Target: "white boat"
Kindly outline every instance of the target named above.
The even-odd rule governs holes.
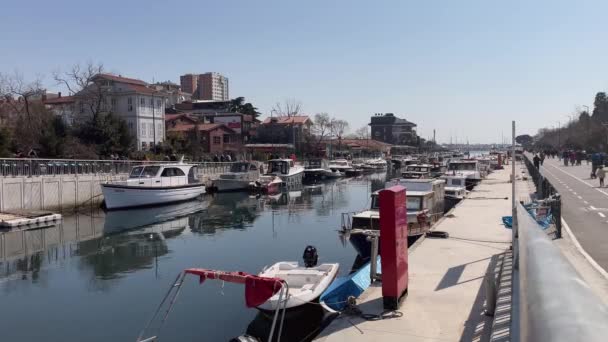
[[[375,159],[371,159],[366,161],[365,164],[371,167],[376,170],[382,170],[387,169],[387,161],[381,158],[377,158]]]
[[[353,166],[351,162],[349,160],[343,159],[336,159],[330,161],[328,167],[332,172],[336,172],[337,171],[345,174],[348,170],[349,173],[352,169],[353,171]]]
[[[467,190],[471,190],[481,181],[482,177],[481,173],[478,166],[478,162],[475,160],[449,160],[447,170],[445,174],[446,177],[451,176],[463,176],[465,180],[465,185]]]
[[[268,170],[266,175],[270,175],[280,177],[283,182],[288,186],[301,185],[304,172],[304,167],[300,165],[294,163],[294,161],[290,159],[274,159],[268,161]]]
[[[304,171],[304,180],[311,182],[321,180],[332,179],[339,178],[345,176],[345,172],[341,172],[341,170],[332,169],[327,161],[323,159],[311,159],[307,161]]]
[[[297,262],[287,262],[278,262],[262,271],[259,276],[263,277],[278,278],[285,280],[290,288],[287,297],[281,301],[281,309],[284,304],[286,309],[294,308],[310,302],[317,301],[319,298],[336,277],[340,265],[336,263],[329,263],[311,267],[300,266]],[[264,311],[275,311],[279,306],[279,294],[276,294],[263,304],[257,308]]]
[[[180,162],[175,164],[157,164],[141,165],[133,167],[128,179],[124,181],[102,183],[101,188],[107,209],[115,209],[144,206],[156,205],[189,200],[197,197],[205,193],[205,185],[197,179],[197,166],[193,164],[185,164]]]
[[[230,171],[222,174],[217,178],[212,181],[213,186],[217,189],[218,192],[231,191],[241,191],[249,189],[251,185],[251,183],[259,179],[262,167],[255,162],[243,161],[241,162],[236,162],[231,165]]]

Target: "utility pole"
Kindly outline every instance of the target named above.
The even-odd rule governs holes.
[[[153,141],[154,148],[153,150],[155,155],[157,153],[156,142],[156,133],[155,114],[155,99],[153,94],[152,96],[152,100],[153,118],[152,117],[153,125]]]

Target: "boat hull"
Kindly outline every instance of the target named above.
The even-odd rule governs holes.
[[[218,192],[237,191],[247,191],[250,187],[251,181],[247,180],[227,179],[218,179],[213,181],[213,185],[217,190]]]
[[[106,208],[110,210],[137,207],[157,205],[185,201],[193,199],[205,193],[205,184],[194,184],[181,186],[165,187],[147,187],[129,186],[109,184],[102,184],[101,186],[104,197]]]

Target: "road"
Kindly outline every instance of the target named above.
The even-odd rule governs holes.
[[[562,196],[562,216],[583,248],[604,270],[608,270],[608,188],[600,188],[598,179],[590,179],[591,167],[584,162],[582,166],[564,166],[557,158],[553,159],[547,158],[541,168],[541,172],[553,185]]]

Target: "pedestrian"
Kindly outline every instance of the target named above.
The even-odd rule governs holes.
[[[540,165],[540,158],[537,153],[533,159],[533,163],[535,168],[539,169]]]
[[[582,151],[577,151],[576,154],[576,165],[582,165],[583,153]]]
[[[564,151],[562,154],[562,158],[564,162],[564,165],[567,166],[568,166],[568,163],[569,155],[568,151]]]
[[[546,153],[542,152],[540,154],[540,165],[543,165],[545,158],[545,154]]]
[[[604,179],[606,174],[606,170],[604,169],[603,165],[599,165],[598,169],[596,171],[596,175],[599,180],[600,187],[604,187]]]
[[[219,159],[216,153],[213,157],[213,162],[219,162]]]
[[[576,161],[576,153],[573,151],[571,151],[570,154],[570,163],[573,167],[575,165]]]
[[[221,156],[220,154],[219,160],[220,162],[224,162],[225,160],[223,153]]]

